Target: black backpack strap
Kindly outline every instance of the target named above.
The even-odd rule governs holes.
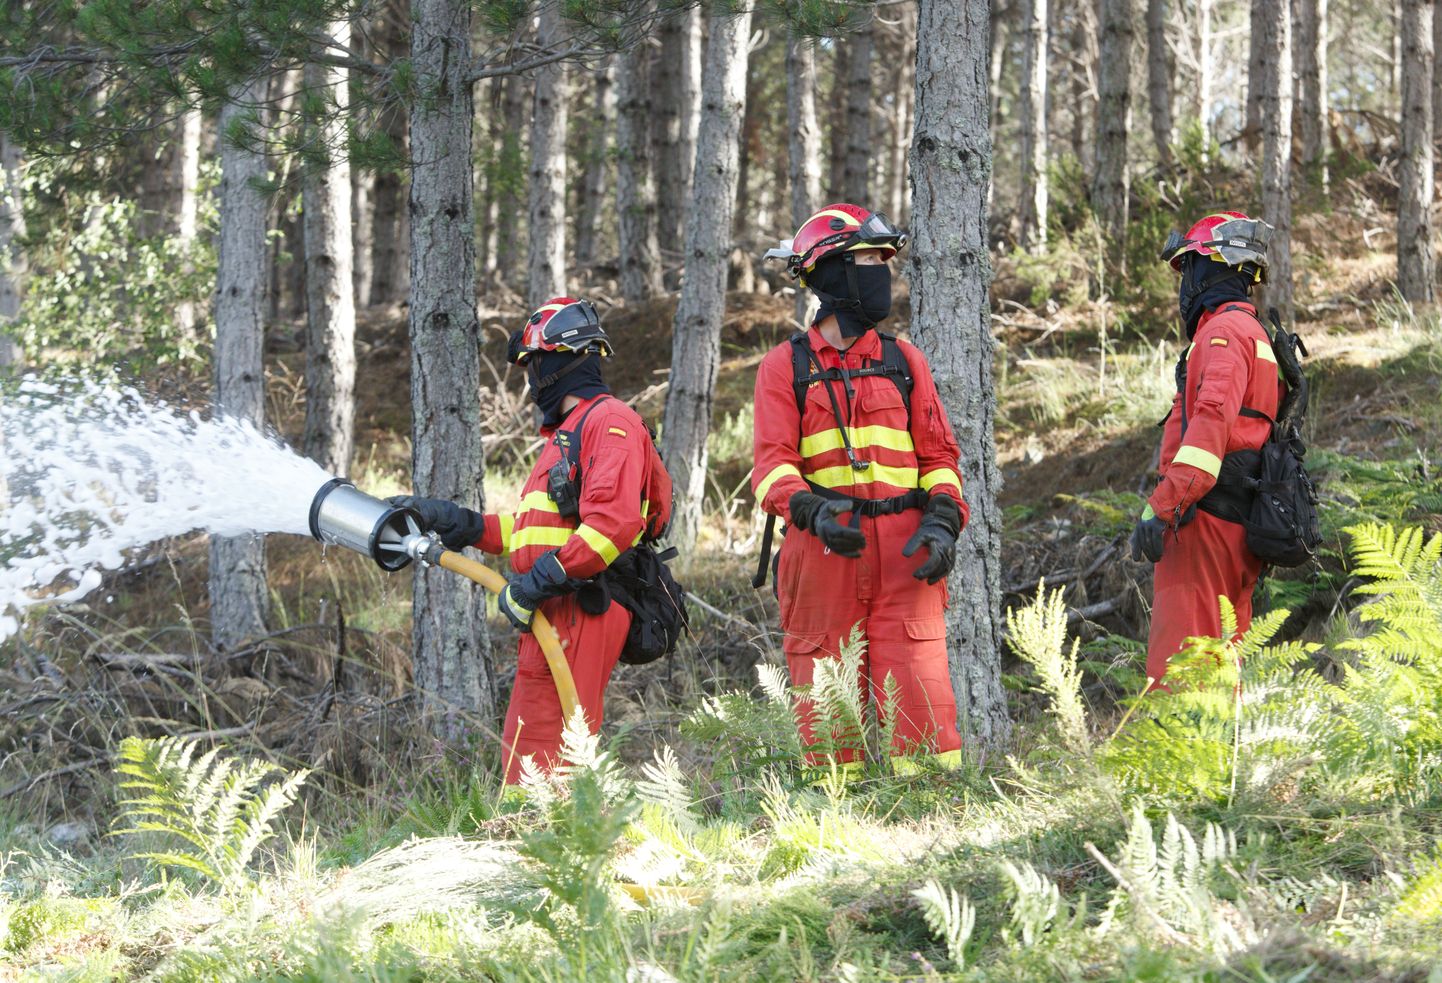
[[[812,381],[812,377],[809,355],[809,347],[806,340],[806,333],[796,332],[791,337],[792,353],[793,385],[799,417],[803,418],[807,392]]]
[[[891,335],[878,332],[882,345],[882,371],[897,387],[907,411],[909,428],[911,417],[911,396],[914,384],[911,367],[897,339]]]
[[[611,398],[609,394],[604,394],[589,406],[571,430],[558,430],[553,436],[552,440],[556,445],[568,466],[576,469],[575,480],[578,486],[581,480],[580,459],[584,424],[591,413],[602,403]]]

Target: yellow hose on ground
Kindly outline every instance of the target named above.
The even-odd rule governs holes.
[[[578,699],[574,680],[556,631],[540,611],[535,611],[531,628],[540,645],[554,680],[565,718],[569,722],[578,703]],[[435,561],[437,565],[470,579],[492,593],[499,594],[506,586],[507,580],[503,575],[481,563],[449,550],[440,551]],[[651,888],[624,882],[617,885],[638,903],[649,904],[662,897],[678,899],[693,905],[698,904],[705,896],[695,888],[658,886]]]
[[[541,647],[554,680],[565,721],[571,720],[578,703],[576,686],[557,633],[538,609],[534,614],[531,629]],[[479,562],[452,551],[440,551],[435,563],[440,566],[467,578],[494,594],[499,594],[506,586],[507,580],[503,575]]]

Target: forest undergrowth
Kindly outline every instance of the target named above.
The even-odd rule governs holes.
[[[1200,644],[1178,664],[1174,692],[1139,699],[1149,569],[1126,558],[1125,537],[1140,508],[1178,346],[1156,297],[1099,298],[1003,258],[998,273],[998,447],[1005,480],[1009,685],[1019,734],[1004,752],[971,749],[959,772],[874,764],[858,777],[802,760],[769,596],[746,585],[760,530],[748,487],[751,379],[762,350],[785,337],[786,296],[737,297],[725,329],[706,527],[683,578],[704,605],[678,658],[616,674],[600,739],[571,728],[565,768],[552,779],[533,776],[523,801],[501,795],[493,732],[477,720],[466,742],[440,743],[414,715],[409,676],[410,581],[352,557],[279,536],[269,545],[275,633],[219,661],[207,653],[204,541],[166,542],[111,579],[89,604],[34,617],[11,646],[0,732],[0,979],[618,980],[815,979],[1442,980],[1442,405],[1442,326],[1391,296],[1379,252],[1338,259],[1303,290],[1300,328],[1314,354],[1308,462],[1322,482],[1326,546],[1313,566],[1263,579],[1250,632]],[[409,423],[405,388],[364,387],[359,484],[379,496],[407,489]],[[489,400],[486,491],[493,506],[513,502],[533,440],[519,381],[496,368]],[[865,732],[873,750],[887,745],[888,711],[856,706],[848,681],[866,641],[859,635],[812,695],[834,733]],[[396,379],[410,361],[398,313],[377,311],[363,327],[362,373]],[[294,429],[300,408],[298,361],[282,330],[272,335],[271,418]],[[658,364],[616,359],[618,391],[655,418],[665,386]],[[664,304],[616,316],[613,333],[637,352],[671,313]],[[513,665],[513,636],[491,619],[501,675]],[[496,345],[513,310],[484,315]]]

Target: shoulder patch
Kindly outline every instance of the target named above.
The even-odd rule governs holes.
[[[1226,347],[1229,343],[1228,339],[1219,337],[1210,339],[1210,344],[1213,346]]]
[[[608,433],[614,435],[625,438],[628,435],[626,430],[616,426],[610,426],[608,429]]]

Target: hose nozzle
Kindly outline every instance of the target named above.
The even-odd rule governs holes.
[[[393,572],[402,569],[416,559],[426,562],[426,554],[434,540],[421,532],[418,515],[413,509],[392,505],[361,492],[350,482],[341,478],[333,478],[320,487],[311,504],[309,515],[309,528],[314,538],[322,543],[339,545],[371,557],[382,569]]]

